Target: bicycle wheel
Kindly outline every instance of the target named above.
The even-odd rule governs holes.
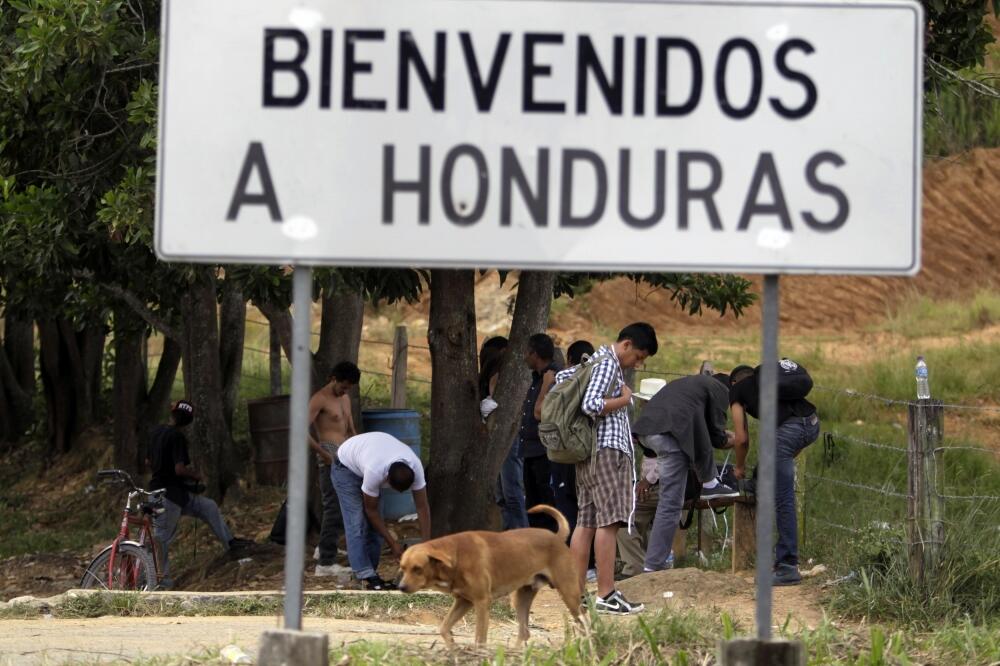
[[[98,554],[87,568],[80,582],[80,588],[87,589],[125,590],[145,591],[154,589],[157,583],[155,566],[151,553],[137,544],[128,542],[119,544],[113,567],[109,573],[109,563],[112,547],[108,547]]]

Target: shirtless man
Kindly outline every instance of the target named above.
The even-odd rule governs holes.
[[[331,371],[328,383],[315,393],[310,400],[309,407],[310,432],[308,436],[309,446],[317,455],[319,483],[322,495],[323,511],[320,536],[318,561],[315,571],[315,576],[330,576],[350,573],[350,569],[336,565],[338,529],[343,523],[337,495],[331,480],[330,469],[338,446],[347,439],[357,434],[352,415],[352,407],[348,391],[360,381],[360,371],[354,363],[344,361],[338,364]]]

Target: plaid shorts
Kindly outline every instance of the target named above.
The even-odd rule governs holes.
[[[625,452],[616,449],[600,448],[594,457],[576,465],[576,477],[578,508],[577,525],[586,528],[597,528],[620,524],[627,524],[631,513],[634,493],[633,461]]]

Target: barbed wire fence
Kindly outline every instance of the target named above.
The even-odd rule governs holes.
[[[852,389],[816,384],[810,398],[819,407],[822,429],[820,440],[806,449],[805,460],[797,464],[796,492],[799,498],[803,547],[825,530],[848,536],[874,530],[887,532],[884,539],[909,547],[915,575],[922,575],[939,551],[948,517],[944,503],[964,505],[951,511],[986,511],[988,506],[1000,506],[1000,495],[978,491],[973,478],[948,479],[948,456],[980,456],[989,464],[982,466],[988,478],[979,478],[981,488],[999,489],[1000,449],[944,440],[944,414],[951,413],[965,417],[980,414],[992,421],[1000,417],[1000,406],[951,403],[935,400],[905,400]],[[388,372],[362,364],[361,373],[389,381],[391,392],[405,391],[406,384],[430,385],[431,377],[408,374],[407,350],[430,354],[429,346],[407,343],[405,332],[398,329],[394,341],[362,338],[362,345],[389,348]],[[832,401],[865,404],[895,412],[891,425],[858,424],[864,435],[846,431],[850,424],[829,427],[823,424],[824,404]],[[254,360],[244,364],[243,378],[257,387],[247,393],[271,394],[275,385],[273,360],[276,350],[246,345],[243,354]],[[642,369],[635,372],[636,377],[661,377],[668,380],[692,373]],[[248,318],[247,325],[267,327],[269,323]],[[287,359],[278,351],[281,367],[287,372]],[[899,435],[872,434],[890,428]],[[270,373],[255,370],[260,367],[272,369]],[[399,404],[396,396],[392,395],[393,404]]]

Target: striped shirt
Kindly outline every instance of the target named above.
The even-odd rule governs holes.
[[[593,356],[600,359],[594,368],[581,405],[582,411],[596,420],[597,448],[607,448],[620,450],[630,457],[634,456],[627,406],[617,410],[605,416],[601,415],[607,394],[612,398],[621,396],[624,379],[620,365],[613,348],[605,344]],[[580,366],[572,366],[556,374],[555,383],[560,383],[570,378]]]

